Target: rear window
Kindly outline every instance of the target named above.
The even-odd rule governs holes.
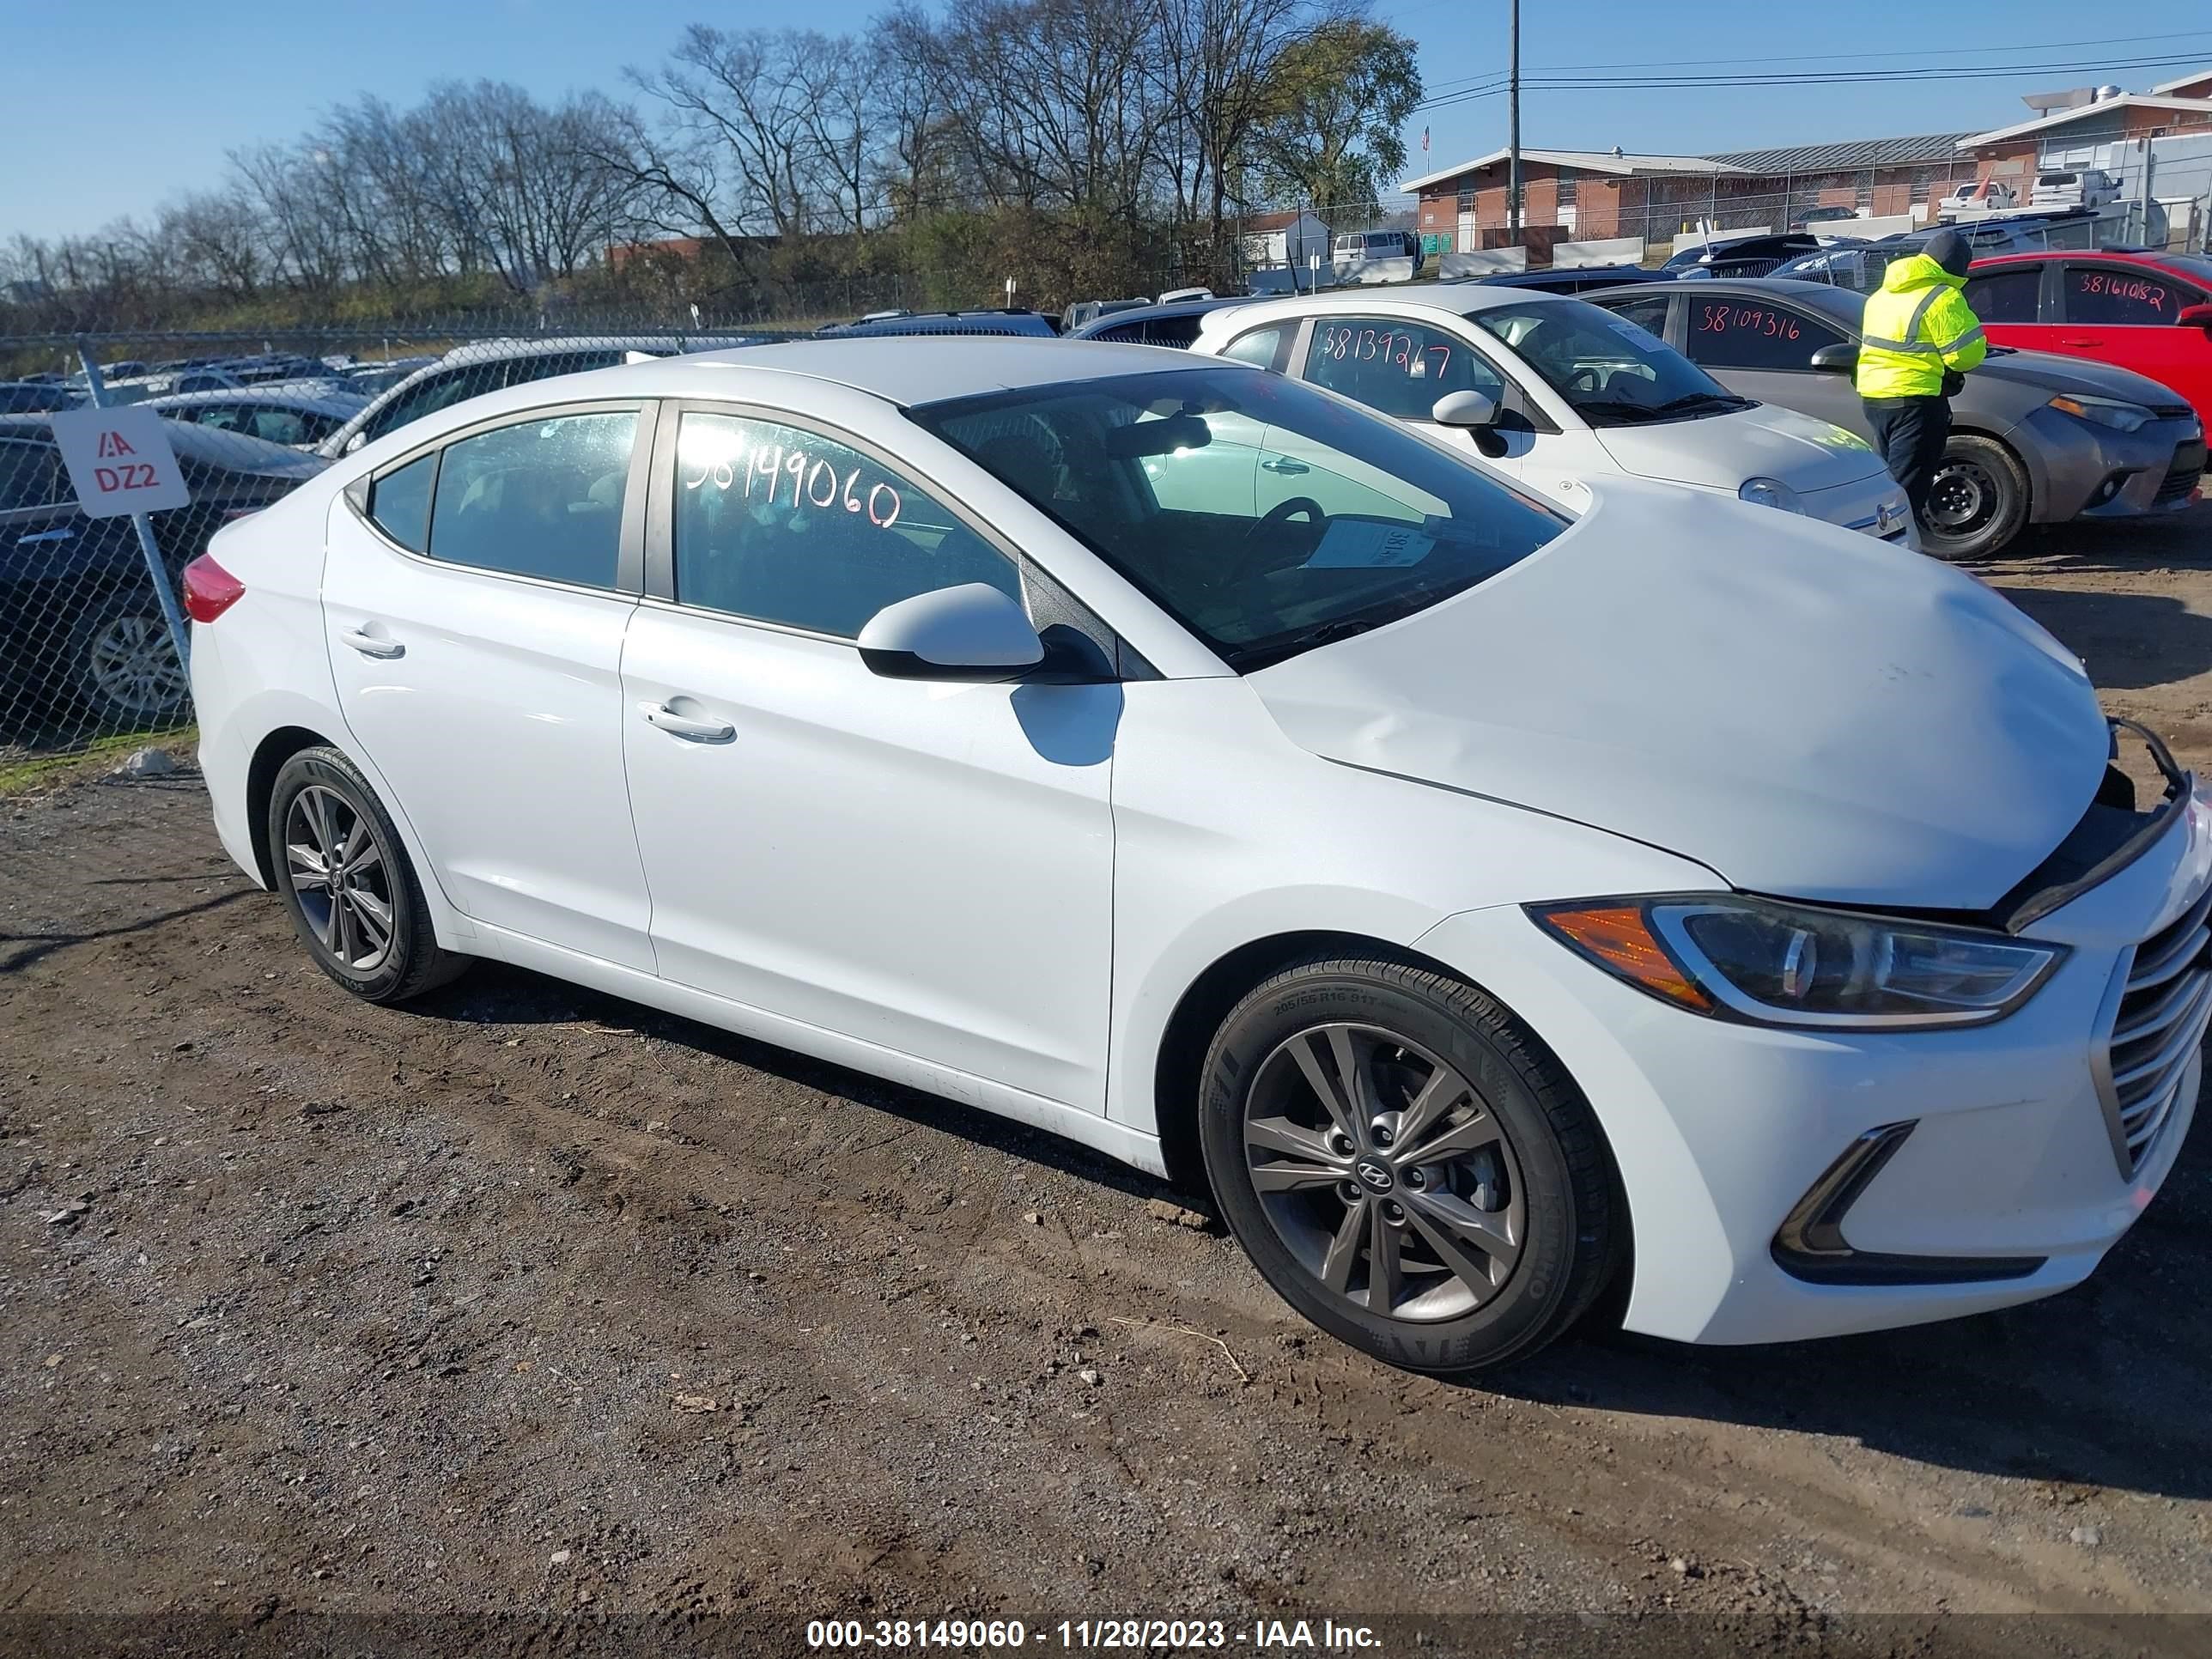
[[[2037,320],[2042,268],[2039,264],[2004,269],[1972,276],[1965,286],[1964,296],[1978,319],[1986,324],[2032,324]]]

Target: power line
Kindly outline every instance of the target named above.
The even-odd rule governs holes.
[[[1767,57],[1670,60],[1642,60],[1533,66],[1533,72],[1735,66],[1762,64],[1814,63],[1903,58],[1912,64],[1930,57],[1962,56],[1989,52],[1987,46],[1855,52],[1820,52]],[[2177,43],[2190,39],[2212,39],[2212,30],[2166,32],[2148,35],[2024,44],[2011,50],[2030,52],[2065,50],[2083,46],[2109,47],[2151,42]],[[1448,88],[1462,82],[1498,79],[1497,71],[1444,81],[1439,86]],[[2048,66],[2063,70],[2069,66],[2062,64]]]
[[[1968,67],[1829,71],[1786,75],[1651,76],[1522,76],[1523,88],[1559,90],[1702,89],[1820,85],[1879,85],[2016,78],[2023,73],[2046,70],[2075,75],[2201,63],[2202,53],[2066,64],[1997,64]],[[1441,109],[1498,94],[1501,83],[1468,88],[1423,100],[1416,110]]]

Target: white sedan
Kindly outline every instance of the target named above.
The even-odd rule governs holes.
[[[1641,325],[1574,297],[1465,283],[1417,287],[1388,294],[1336,292],[1238,307],[1205,316],[1193,351],[1245,361],[1336,392],[1390,416],[1417,424],[1575,511],[1587,504],[1590,480],[1620,474],[1662,480],[1818,518],[1899,544],[1915,541],[1907,501],[1879,455],[1859,436],[1830,422],[1734,394]],[[1258,482],[1262,499],[1304,493],[1295,474],[1279,471]]]
[[[1257,1268],[1298,1311],[1374,1356],[1439,1372],[1494,1364],[1553,1339],[1621,1274],[1631,1328],[1735,1343],[1864,1329],[2024,1302],[2078,1283],[2141,1212],[2172,1164],[2194,1107],[2211,992],[2212,820],[2184,777],[2139,810],[2108,764],[2109,730],[2078,663],[1990,590],[1912,553],[1763,507],[1604,477],[1575,517],[1346,400],[1243,365],[1071,342],[920,338],[805,343],[648,362],[508,389],[410,424],[221,535],[186,575],[204,770],[226,848],[289,907],[306,949],[338,985],[378,1003],[418,996],[480,957],[522,965],[1015,1117],[1212,1191]],[[1306,492],[1267,502],[1249,480],[1295,453]]]

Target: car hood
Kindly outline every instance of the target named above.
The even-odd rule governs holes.
[[[1754,476],[1777,478],[1803,493],[1858,482],[1883,470],[1882,461],[1863,441],[1831,422],[1770,404],[1728,414],[1653,424],[1598,428],[1595,434],[1619,466],[1634,475],[1733,491]]]
[[[2148,376],[2106,364],[2048,353],[2021,349],[1993,351],[1969,376],[1970,386],[1976,379],[2009,383],[2044,390],[2050,393],[2104,397],[2148,406],[2179,404],[2184,399]]]
[[[1592,479],[1593,507],[1549,545],[1483,586],[1383,629],[1332,643],[1254,673],[1248,681],[1291,740],[1331,761],[1480,795],[1606,830],[1698,861],[1744,891],[1866,906],[1979,909],[1993,904],[2047,856],[2089,806],[2110,753],[2107,728],[2083,669],[2057,641],[1990,588],[1938,562],[1863,536],[1762,507],[1616,479]]]

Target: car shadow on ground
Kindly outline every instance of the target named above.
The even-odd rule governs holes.
[[[1163,1198],[1212,1214],[1211,1196],[1180,1191],[1171,1184],[1059,1136],[989,1112],[727,1031],[507,964],[483,961],[455,984],[389,1012],[405,1016],[491,1025],[592,1024],[614,1031],[651,1036],[732,1064],[867,1106],[901,1119],[1143,1200]]]
[[[2173,1499],[2212,1498],[2212,1387],[2204,1376],[2204,1355],[2212,1350],[2212,1308],[2202,1290],[2212,1271],[2212,1155],[2201,1132],[2185,1147],[2159,1198],[2086,1284],[2053,1298],[1967,1319],[1822,1341],[1737,1348],[1699,1347],[1619,1335],[1565,1342],[1498,1378],[1479,1378],[1473,1385],[1533,1401],[1843,1437],[1895,1455],[1967,1471],[2071,1486],[2106,1486]]]
[[[1843,1437],[1903,1458],[2057,1486],[2105,1486],[2175,1498],[2212,1498],[2212,1390],[2203,1377],[2203,1354],[2212,1351],[2212,1309],[2201,1288],[2212,1279],[2212,1155],[2198,1135],[2184,1151],[2159,1200],[2086,1285],[2057,1297],[1976,1318],[1818,1342],[1735,1348],[1701,1347],[1617,1334],[1578,1335],[1504,1373],[1468,1379],[1467,1387],[1539,1403]],[[586,1024],[646,1035],[848,1100],[1140,1200],[1164,1198],[1212,1214],[1212,1201],[1057,1138],[986,1112],[522,970],[486,963],[459,984],[398,1012],[424,1018],[504,1025]]]
[[[2079,591],[2056,587],[2027,588],[2008,586],[2000,578],[1991,583],[2000,593],[2045,628],[2081,659],[2097,687],[2105,691],[2147,690],[2212,673],[2212,618],[2191,610],[2180,599],[2162,594]]]

